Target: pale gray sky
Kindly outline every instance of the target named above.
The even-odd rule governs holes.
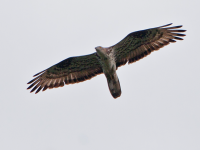
[[[200,34],[199,27],[200,4],[198,0],[170,0],[166,1],[156,0],[125,0],[121,1],[111,0],[103,0],[99,1],[91,0],[22,0],[18,1],[10,0],[1,0],[0,11],[0,53],[1,81],[0,88],[1,92],[0,101],[0,150],[7,150],[113,150],[200,150],[200,144],[200,66],[200,51],[198,47]],[[167,46],[153,53],[147,57],[135,63],[119,68],[117,72],[123,93],[120,98],[114,100],[109,92],[105,76],[100,75],[88,81],[42,92],[36,95],[30,93],[26,89],[28,85],[26,83],[31,80],[33,75],[51,66],[68,57],[89,54],[94,52],[96,46],[110,46],[116,44],[130,32],[164,25],[170,23],[174,25],[183,25],[183,29],[187,29],[185,40]]]

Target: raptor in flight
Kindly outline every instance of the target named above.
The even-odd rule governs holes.
[[[66,84],[71,84],[81,82],[92,78],[99,74],[104,73],[107,79],[108,85],[110,92],[115,99],[121,95],[121,89],[118,77],[116,73],[117,68],[124,65],[128,62],[129,64],[139,60],[148,55],[155,50],[158,50],[164,46],[170,43],[176,42],[176,40],[183,40],[181,37],[186,35],[179,33],[187,30],[179,30],[182,26],[167,27],[172,24],[169,24],[164,26],[133,32],[129,34],[123,39],[118,43],[110,47],[103,47],[99,46],[95,48],[96,52],[88,55],[73,57],[68,58],[54,65],[49,68],[38,73],[33,76],[36,77],[27,84],[32,84],[26,89],[31,89],[31,91],[37,93],[41,90],[44,91],[47,89],[55,88],[64,86]]]

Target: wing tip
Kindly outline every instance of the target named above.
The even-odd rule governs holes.
[[[174,23],[170,23],[159,27],[160,28],[166,27],[172,25]]]
[[[40,72],[32,76],[35,77],[46,71],[47,70],[44,70]]]

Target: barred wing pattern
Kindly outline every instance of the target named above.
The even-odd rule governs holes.
[[[168,26],[172,24],[167,25],[155,28],[133,32],[128,35],[121,41],[112,47],[114,49],[116,62],[116,66],[119,67],[126,64],[128,62],[129,64],[141,59],[151,53],[152,51],[157,50],[168,44],[172,42],[172,43],[177,42],[174,40],[183,40],[183,39],[179,37],[185,36],[184,34],[180,34],[180,32],[184,32],[187,30],[177,30],[177,28],[181,28],[183,26],[167,27]],[[163,28],[166,27],[168,28]]]
[[[32,88],[31,92],[33,92],[37,89],[38,90],[34,93],[38,93],[40,90],[44,91],[47,89],[55,88],[64,86],[64,84],[71,84],[81,82],[90,79],[95,76],[102,73],[103,72],[96,53],[91,54],[83,56],[75,57],[68,58],[41,72],[33,76],[36,77],[27,84],[32,84],[26,89],[30,89]]]

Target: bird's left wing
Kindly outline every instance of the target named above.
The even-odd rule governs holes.
[[[169,27],[165,28],[163,28],[172,24],[167,25],[155,28],[148,29],[135,32],[133,32],[128,35],[122,40],[111,48],[115,49],[114,50],[116,62],[116,66],[119,67],[127,63],[131,63],[136,61],[139,60],[152,52],[152,51],[157,50],[168,44],[172,42],[177,42],[174,40],[183,40],[183,39],[179,37],[185,36],[184,34],[180,34],[180,32],[184,32],[187,30],[177,30],[177,28],[181,28],[182,26]]]
[[[38,90],[34,93],[38,93],[41,90],[46,91],[44,90],[52,88],[61,87],[65,85],[63,84],[71,84],[81,82],[90,79],[95,76],[102,73],[102,69],[97,57],[97,56],[96,52],[92,54],[83,56],[75,57],[71,57],[66,59],[43,71],[38,73],[39,74],[34,75],[35,78],[29,82],[28,83],[28,84],[32,84],[26,89],[30,89],[32,88],[31,92],[35,91],[36,89]]]

